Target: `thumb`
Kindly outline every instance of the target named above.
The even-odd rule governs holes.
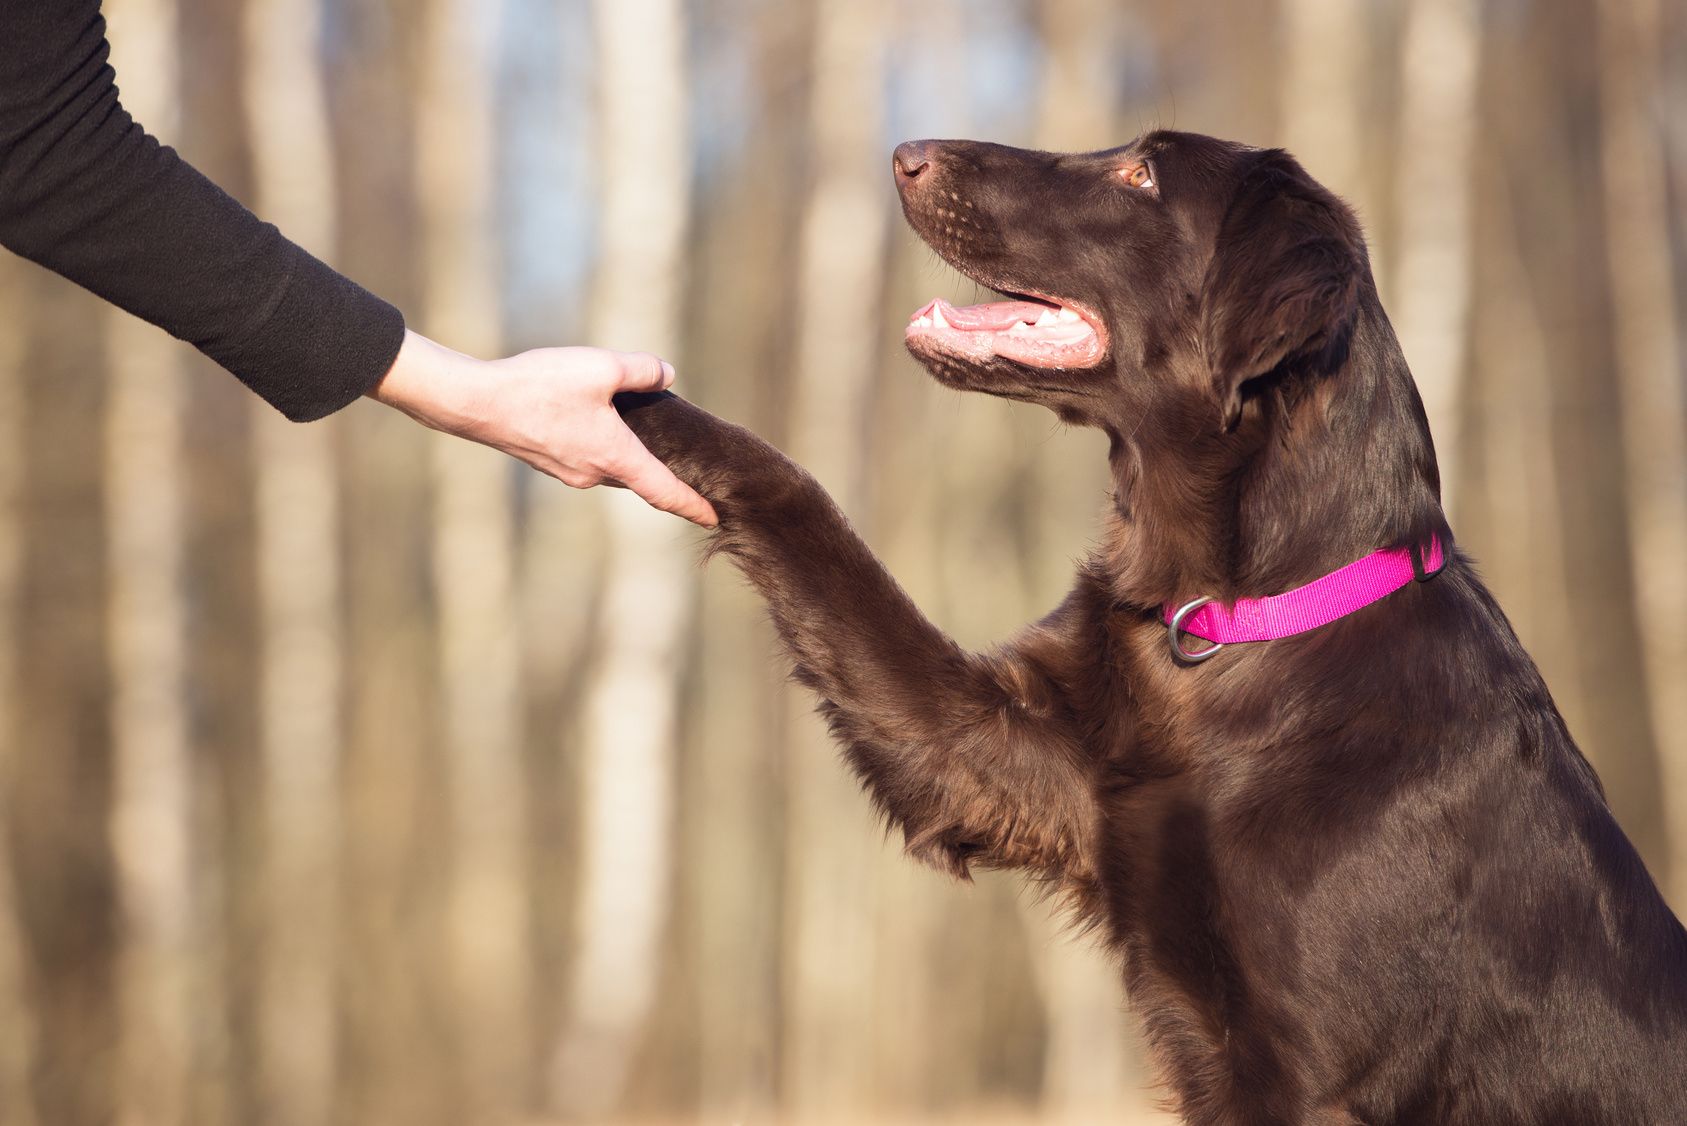
[[[617,391],[657,391],[667,389],[674,380],[674,368],[660,357],[648,352],[617,353],[620,363],[619,380],[616,387]]]
[[[607,471],[617,481],[638,495],[654,508],[681,516],[705,528],[718,526],[718,516],[708,501],[674,475],[671,470],[645,448],[631,432],[627,431],[625,447]]]

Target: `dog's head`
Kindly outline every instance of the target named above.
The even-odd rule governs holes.
[[[905,331],[909,350],[948,386],[1044,404],[1069,421],[1102,427],[1112,438],[1121,586],[1143,601],[1194,592],[1221,595],[1267,592],[1383,546],[1416,541],[1443,525],[1433,453],[1417,392],[1377,299],[1361,229],[1352,211],[1281,150],[1263,150],[1192,134],[1156,131],[1120,148],[1085,154],[1050,154],[969,141],[912,141],[896,149],[893,171],[909,224],[950,264],[1006,299],[962,308],[934,300],[916,313]]]
[[[897,147],[892,169],[908,222],[945,260],[1007,300],[958,308],[939,299],[918,310],[905,330],[908,347],[940,380],[952,386],[1045,403],[1075,421],[1127,425],[1149,405],[1148,397],[1180,387],[1207,395],[1215,428],[1235,426],[1248,382],[1339,342],[1353,318],[1366,263],[1362,234],[1350,210],[1281,151],[1262,150],[1191,134],[1157,131],[1118,149],[1082,154],[1051,154],[971,141],[915,141]]]

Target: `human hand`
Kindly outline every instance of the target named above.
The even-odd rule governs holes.
[[[457,353],[408,330],[393,367],[370,394],[428,427],[496,448],[577,489],[606,483],[626,486],[657,509],[677,514],[707,528],[719,523],[712,506],[650,453],[621,420],[610,400],[617,391],[659,391],[673,383],[673,367],[649,353],[625,353],[587,347],[542,348],[499,360],[483,361]]]

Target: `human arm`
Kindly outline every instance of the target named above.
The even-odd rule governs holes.
[[[608,404],[615,390],[667,387],[673,370],[651,355],[584,348],[543,349],[496,361],[472,360],[407,331],[399,311],[296,246],[145,132],[120,104],[98,0],[54,0],[50,3],[0,3],[0,243],[197,346],[295,422],[319,419],[368,393],[433,428],[493,446],[578,488],[607,480],[625,484],[655,505],[707,525],[713,510],[639,446]]]
[[[369,394],[431,428],[496,448],[571,486],[583,489],[603,482],[627,487],[652,505],[706,526],[715,526],[716,516],[712,506],[651,455],[621,420],[610,400],[617,391],[661,391],[673,381],[673,368],[654,355],[584,347],[537,349],[503,359],[483,361],[453,351],[408,330],[394,364]]]
[[[391,367],[404,335],[400,312],[293,244],[145,132],[120,105],[98,0],[0,3],[0,243],[200,348],[288,417],[300,421],[323,417],[361,396]]]

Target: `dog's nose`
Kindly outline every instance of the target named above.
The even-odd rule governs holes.
[[[898,145],[894,151],[893,164],[899,183],[917,180],[931,165],[932,143],[928,141],[909,141]]]

